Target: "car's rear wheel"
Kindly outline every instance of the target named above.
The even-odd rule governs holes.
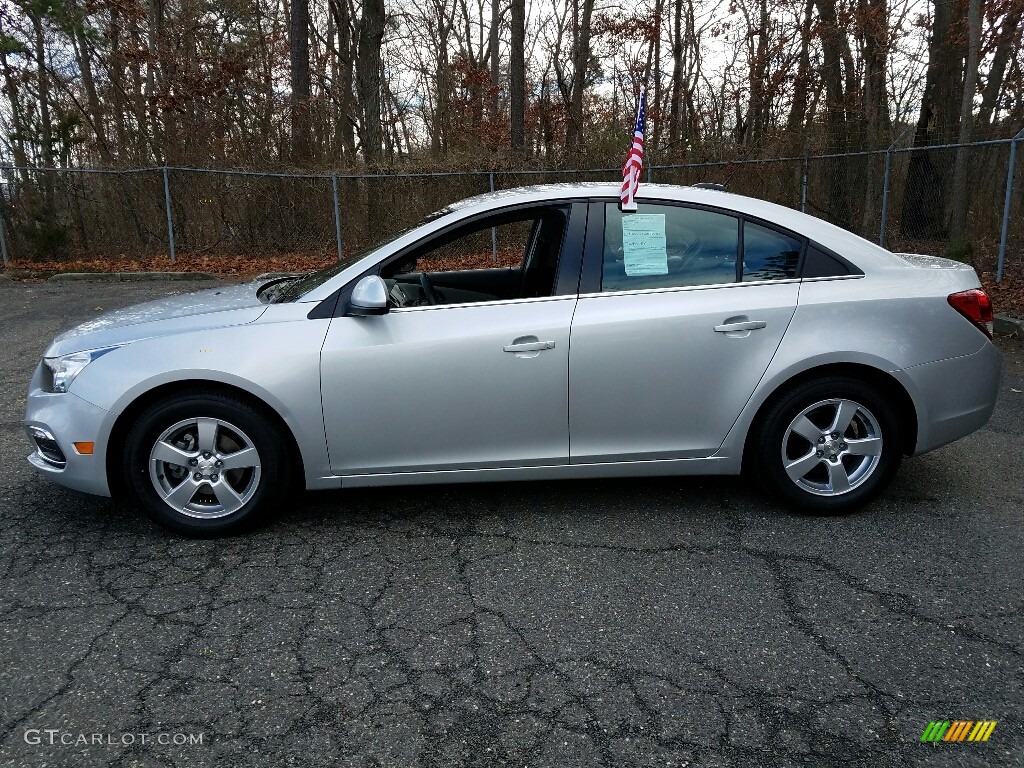
[[[890,482],[898,469],[902,456],[902,438],[899,418],[887,399],[859,378],[831,377],[801,384],[788,391],[769,406],[759,423],[747,461],[754,461],[753,469],[767,487],[788,504],[801,510],[823,513],[841,513],[859,508],[877,496]]]
[[[126,484],[150,519],[165,527],[194,537],[233,533],[257,522],[279,501],[289,483],[289,464],[281,446],[286,444],[269,418],[246,402],[221,393],[196,391],[176,396],[151,406],[128,432],[124,466]]]

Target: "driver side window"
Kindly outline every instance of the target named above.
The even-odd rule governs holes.
[[[448,304],[463,304],[548,296],[552,294],[569,212],[568,206],[546,206],[493,215],[435,237],[423,246],[382,267],[380,273],[388,286],[391,304],[395,308]]]
[[[602,292],[717,284],[736,282],[739,235],[739,220],[735,217],[711,211],[675,205],[640,203],[636,213],[622,213],[617,203],[607,203],[605,209],[605,223],[602,286]]]

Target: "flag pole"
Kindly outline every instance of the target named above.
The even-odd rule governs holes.
[[[620,195],[620,207],[623,212],[637,212],[637,204],[635,197],[639,184],[644,158],[645,106],[645,91],[641,88],[637,108],[636,116],[629,149],[623,171],[623,183]]]

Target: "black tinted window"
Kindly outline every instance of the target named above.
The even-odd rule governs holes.
[[[824,277],[843,276],[851,273],[847,265],[813,245],[809,245],[805,257],[802,273],[802,278]]]
[[[802,243],[797,239],[776,231],[747,221],[744,225],[743,265],[742,276],[743,281],[775,280],[796,277]]]

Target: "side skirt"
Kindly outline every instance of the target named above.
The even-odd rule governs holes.
[[[337,488],[339,484],[344,488],[450,483],[528,481],[567,479],[688,475],[721,475],[740,474],[740,460],[726,457],[645,461],[528,467],[470,469],[415,472],[350,475],[319,478],[315,485],[310,484],[310,488]]]

